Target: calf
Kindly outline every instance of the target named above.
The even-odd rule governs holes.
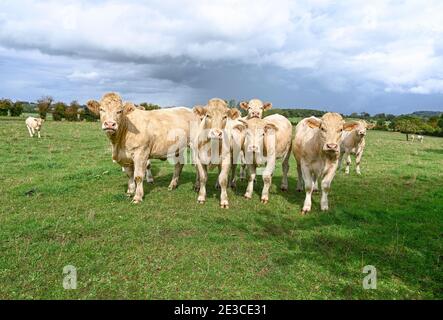
[[[40,133],[42,125],[44,121],[44,119],[38,118],[36,118],[29,116],[25,121],[30,137],[34,137],[36,131],[38,135],[38,138],[42,138],[41,137]]]
[[[321,198],[321,210],[325,211],[329,209],[328,200],[328,193],[337,168],[340,151],[340,143],[343,130],[350,131],[357,127],[358,123],[345,123],[341,116],[336,113],[327,113],[321,118],[312,117],[304,119],[297,124],[292,147],[297,163],[298,180],[297,185],[298,190],[302,190],[302,181],[304,184],[306,195],[303,207],[301,211],[303,215],[311,210],[312,195],[317,179],[321,180],[322,195]]]
[[[276,159],[283,159],[282,168],[283,166],[283,174],[281,186],[282,190],[288,190],[288,181],[287,176],[289,168],[289,160],[291,152],[291,148],[292,126],[289,120],[283,116],[276,114],[263,118],[265,119],[253,118],[243,122],[245,129],[245,137],[243,145],[243,151],[245,155],[245,161],[249,168],[249,177],[247,189],[244,197],[251,200],[254,182],[256,175],[256,167],[266,165],[262,175],[264,184],[261,199],[261,203],[268,203],[269,199],[269,192],[275,167]],[[234,129],[243,130],[242,125],[237,125]]]
[[[100,116],[101,126],[111,142],[112,146],[112,158],[124,168],[129,178],[127,195],[135,194],[132,203],[138,203],[142,201],[144,193],[143,186],[143,180],[149,159],[170,159],[175,165],[174,175],[169,185],[168,190],[176,188],[180,174],[184,164],[184,153],[189,143],[190,123],[196,120],[194,113],[186,108],[170,109],[166,111],[162,110],[142,111],[138,109],[131,103],[123,103],[119,95],[115,93],[109,93],[104,95],[100,102],[91,100],[87,104],[88,108],[94,113]]]
[[[343,132],[342,137],[342,141],[340,145],[340,155],[338,169],[342,168],[341,167],[343,156],[346,160],[346,168],[345,170],[346,174],[349,174],[351,161],[351,154],[356,154],[356,172],[359,176],[361,174],[360,165],[365,146],[365,140],[367,129],[370,129],[374,127],[374,125],[363,120],[359,120],[355,129],[351,131],[347,131]]]
[[[227,209],[229,205],[227,194],[227,188],[228,174],[231,164],[231,135],[229,131],[230,125],[226,126],[231,119],[237,119],[240,115],[239,110],[228,108],[226,102],[217,98],[210,100],[206,106],[199,106],[194,108],[194,111],[199,118],[202,119],[192,144],[194,161],[196,165],[198,173],[198,180],[199,188],[198,203],[204,204],[206,197],[206,190],[207,174],[208,168],[217,166],[219,170],[218,182],[221,190],[220,199],[220,206]]]

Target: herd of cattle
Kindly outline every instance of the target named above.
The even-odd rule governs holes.
[[[223,99],[213,98],[205,105],[196,106],[192,109],[182,107],[145,111],[138,108],[132,103],[123,101],[117,93],[106,93],[100,101],[90,100],[87,104],[88,109],[100,117],[101,126],[112,144],[112,160],[120,165],[129,177],[127,194],[133,196],[132,203],[140,203],[144,197],[143,183],[144,177],[149,182],[154,181],[150,169],[150,159],[169,160],[175,168],[168,190],[176,189],[182,169],[188,158],[188,147],[191,151],[191,163],[196,167],[196,177],[195,188],[198,193],[197,203],[204,203],[206,199],[206,185],[208,177],[208,169],[218,167],[219,172],[216,188],[220,190],[220,207],[229,208],[227,188],[236,186],[236,168],[239,163],[241,179],[248,171],[248,182],[244,198],[251,199],[258,167],[264,167],[262,171],[263,185],[261,201],[266,204],[269,200],[269,191],[275,169],[276,160],[282,159],[282,179],[280,188],[284,191],[288,191],[288,172],[291,153],[296,157],[298,174],[297,189],[306,193],[302,214],[311,211],[311,194],[321,186],[321,210],[328,210],[328,196],[333,178],[344,156],[346,161],[346,173],[349,173],[350,154],[356,154],[356,172],[360,175],[360,164],[365,145],[366,130],[373,126],[363,121],[345,122],[339,113],[327,113],[320,118],[311,117],[301,120],[296,126],[294,132],[291,122],[282,115],[274,114],[263,118],[263,111],[272,108],[272,104],[255,99],[240,104],[241,109],[247,110],[247,115],[242,118],[239,109],[229,107]],[[36,132],[40,133],[41,122],[27,118],[26,122],[31,136]]]

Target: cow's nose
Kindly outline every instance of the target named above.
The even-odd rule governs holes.
[[[258,151],[258,147],[254,145],[249,145],[248,147],[248,151],[252,152],[256,152]]]
[[[260,116],[258,112],[252,112],[252,117],[256,117],[259,118]]]
[[[105,121],[104,123],[104,127],[108,129],[115,129],[117,124],[115,123],[117,122],[111,121]]]
[[[363,135],[362,136],[366,134],[364,131],[360,131],[359,134],[359,135]]]
[[[215,130],[212,130],[212,134],[213,138],[221,139],[222,137],[222,131],[217,129],[213,129]]]
[[[336,150],[338,149],[338,145],[333,143],[332,144],[328,144],[326,145],[329,150]]]

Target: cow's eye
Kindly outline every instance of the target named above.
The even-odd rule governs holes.
[[[223,119],[226,120],[227,118],[227,116],[224,116]]]
[[[102,108],[99,109],[100,112],[104,112],[104,109]]]
[[[326,132],[326,129],[323,127],[319,128],[324,132]]]
[[[124,110],[119,110],[118,109],[117,114],[121,114],[123,111]]]
[[[212,117],[210,115],[206,115],[206,118],[210,119]]]
[[[343,130],[344,129],[339,129],[338,131],[340,134]]]

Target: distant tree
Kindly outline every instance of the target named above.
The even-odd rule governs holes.
[[[162,108],[158,105],[150,103],[145,102],[141,102],[143,103],[140,103],[140,106],[144,108],[146,110],[152,110],[158,109]]]
[[[65,113],[65,119],[69,121],[78,121],[78,110],[80,106],[79,106],[78,102],[74,100],[74,101],[71,102],[70,106],[66,108]]]
[[[406,140],[409,141],[409,135],[412,134],[418,133],[420,131],[421,127],[420,119],[411,117],[409,118],[401,118],[396,120],[395,123],[395,130],[396,130],[402,133],[406,134]]]
[[[439,118],[438,116],[433,116],[428,119],[427,124],[434,128],[435,129],[436,129],[440,126],[438,126]]]
[[[360,115],[355,112],[354,112],[352,113],[351,113],[349,117],[352,118],[360,118]]]
[[[17,117],[21,115],[23,111],[23,106],[21,101],[15,101],[17,102],[13,103],[10,109],[10,116],[15,117]]]
[[[227,101],[228,107],[231,108],[235,108],[237,107],[237,103],[235,99],[230,99],[232,100]]]
[[[9,111],[12,107],[13,104],[11,100],[7,99],[3,99],[1,100],[0,101],[0,116],[7,116]]]
[[[386,119],[386,114],[384,113],[378,113],[380,114],[375,114],[373,118],[380,119]]]
[[[438,126],[442,131],[443,129],[443,114],[442,114],[438,122]]]
[[[387,131],[388,129],[388,127],[385,120],[383,119],[385,118],[379,118],[377,121],[375,126],[374,129],[377,130]]]
[[[85,106],[84,106],[81,108],[85,111],[79,115],[82,117],[81,120],[86,120],[88,122],[94,122],[98,120],[99,118],[98,116],[93,113]]]
[[[370,118],[370,114],[366,112],[361,112],[359,117],[363,119],[367,119]]]
[[[53,113],[52,111],[54,121],[61,121],[65,115],[66,107],[65,103],[61,102],[58,102],[53,105]]]
[[[42,119],[46,119],[47,112],[50,110],[53,99],[51,96],[45,96],[43,97],[37,101],[38,112],[40,116]]]

